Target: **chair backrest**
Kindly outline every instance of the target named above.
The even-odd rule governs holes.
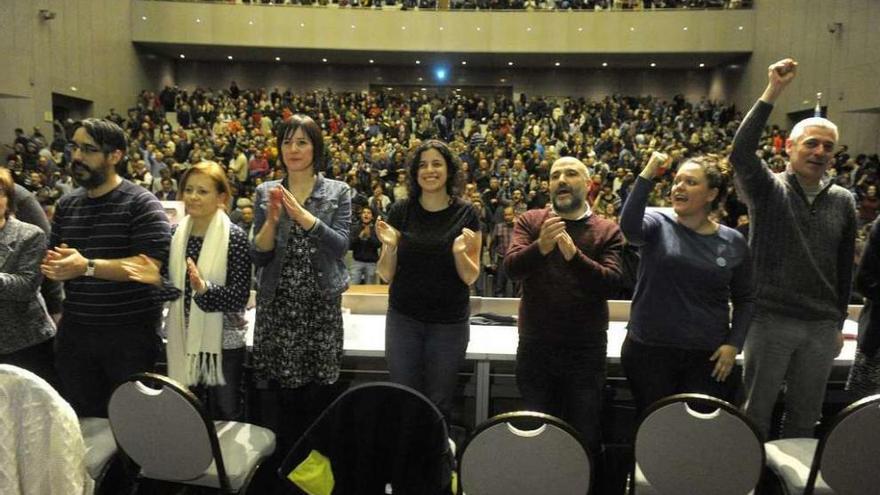
[[[338,397],[309,428],[289,452],[277,474],[284,480],[315,451],[328,459],[335,483],[335,493],[382,493],[389,482],[395,493],[433,494],[447,487],[451,481],[454,458],[450,450],[446,425],[441,413],[429,399],[411,388],[396,384],[381,382],[355,386]]]
[[[459,472],[462,490],[470,495],[523,495],[540,493],[548,495],[563,494],[587,494],[590,490],[592,474],[591,456],[576,430],[562,420],[546,414],[526,411],[501,414],[491,418],[477,428],[462,450]]]
[[[764,465],[764,450],[760,435],[754,424],[737,409],[725,401],[702,394],[678,394],[658,401],[647,409],[637,431],[634,450],[635,462],[654,491],[658,493],[711,493],[715,495],[745,495],[754,489],[758,482]]]
[[[820,472],[825,483],[834,490],[834,493],[842,495],[866,493],[866,487],[880,487],[880,471],[878,461],[880,457],[880,394],[861,399],[846,408],[838,414],[824,437],[818,444],[805,493],[812,493],[818,472]]]
[[[88,474],[85,459],[85,448],[76,414],[70,405],[44,380],[31,372],[14,366],[0,364],[0,493],[7,495],[34,493],[53,493],[86,494],[93,492],[94,482]]]
[[[213,422],[207,416],[198,399],[181,384],[167,377],[150,373],[142,373],[133,376],[116,388],[111,397],[108,407],[109,421],[119,448],[141,468],[143,476],[155,479],[175,481],[185,481],[197,478],[215,461],[222,486],[227,487],[228,483]]]

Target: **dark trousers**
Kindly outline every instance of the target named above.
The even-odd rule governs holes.
[[[276,435],[276,449],[272,456],[265,460],[255,476],[254,481],[249,489],[250,493],[257,493],[269,495],[304,493],[291,487],[289,482],[278,477],[277,470],[298,440],[338,395],[338,386],[311,383],[295,388],[282,388],[274,381],[267,384],[262,384],[255,391],[256,398],[255,403],[256,408],[254,422],[272,430]]]
[[[160,339],[157,333],[158,323],[156,319],[134,325],[100,326],[81,325],[62,318],[56,337],[56,365],[62,387],[62,394],[80,417],[106,417],[108,401],[113,390],[134,373],[153,371],[157,359]]]
[[[469,339],[470,326],[468,321],[457,323],[424,323],[389,308],[386,319],[386,357],[391,381],[411,387],[425,395],[434,402],[449,422],[457,381],[458,371],[464,361]]]
[[[45,341],[8,354],[0,354],[0,364],[6,364],[25,369],[37,375],[43,379],[54,388],[59,389],[58,376],[55,370],[54,363],[54,339],[50,339]]]
[[[243,397],[243,374],[246,351],[245,346],[237,349],[222,349],[222,369],[226,385],[209,387],[203,386],[196,387],[196,393],[205,404],[213,420],[242,421],[244,416]]]
[[[333,400],[336,386],[311,383],[295,388],[283,388],[273,382],[265,387],[256,389],[257,399],[257,408],[255,422],[272,430],[276,435],[277,444],[276,451],[283,458],[310,426]]]
[[[525,343],[520,341],[517,351],[516,375],[518,388],[528,409],[556,416],[566,421],[580,433],[594,457],[601,455],[601,436],[600,419],[602,392],[606,374],[606,346],[596,347],[571,347],[541,343]]]
[[[715,351],[693,350],[671,347],[648,345],[635,341],[628,336],[624,341],[621,352],[621,362],[628,380],[637,410],[637,414],[641,415],[651,404],[665,397],[680,393],[699,393],[709,395],[727,401],[731,401],[742,370],[737,365],[732,371],[725,382],[718,382],[711,375],[716,362],[708,360]]]

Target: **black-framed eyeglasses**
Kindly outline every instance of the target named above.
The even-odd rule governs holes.
[[[91,154],[104,152],[101,148],[87,143],[81,145],[78,143],[72,141],[67,144],[67,150],[72,153],[78,150],[85,154]]]

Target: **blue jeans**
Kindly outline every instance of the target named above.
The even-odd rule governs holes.
[[[786,383],[785,406],[781,436],[786,438],[813,437],[815,424],[820,419],[827,383],[837,351],[838,321],[806,321],[765,313],[755,313],[744,346],[744,381],[746,396],[744,411],[755,422],[766,438],[770,431],[773,410],[782,383]]]
[[[448,421],[450,417],[459,369],[464,361],[469,339],[469,321],[455,323],[425,323],[405,315],[389,307],[386,318],[386,358],[391,381],[411,387],[421,392],[434,402]]]
[[[579,432],[593,455],[598,456],[601,452],[601,432],[600,423],[601,401],[606,373],[606,346],[596,347],[568,347],[550,344],[519,341],[517,352],[516,374],[518,387],[527,409],[556,416],[566,421]]]
[[[352,285],[365,284],[374,284],[377,264],[375,263],[353,260],[351,265],[349,268],[350,276]]]

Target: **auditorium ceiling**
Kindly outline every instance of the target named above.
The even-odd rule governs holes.
[[[619,69],[684,69],[726,67],[735,68],[749,57],[749,53],[707,53],[619,54],[604,55],[598,54],[566,54],[562,55],[529,53],[506,54],[500,53],[387,52],[315,49],[279,49],[275,48],[231,47],[139,42],[135,43],[144,54],[171,59],[193,61],[219,61],[245,63],[319,64],[369,66],[456,66],[465,65],[469,68],[498,69],[520,68],[537,69],[545,68],[580,69],[600,68]]]

